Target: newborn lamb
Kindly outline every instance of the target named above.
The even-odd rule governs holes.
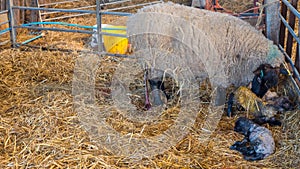
[[[252,121],[244,117],[239,117],[235,124],[234,131],[244,135],[245,136],[243,140],[241,141],[237,141],[231,146],[230,147],[231,150],[236,150],[243,154],[245,160],[253,161],[257,160],[261,160],[265,158],[274,153],[275,149],[275,143],[271,133],[267,128],[258,125]]]

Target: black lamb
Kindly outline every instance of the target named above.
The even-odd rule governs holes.
[[[244,117],[239,117],[235,124],[234,131],[244,135],[245,136],[243,140],[241,141],[237,141],[231,146],[230,147],[231,150],[236,150],[243,154],[245,160],[253,161],[257,160],[261,160],[265,158],[274,153],[275,149],[275,143],[271,133],[267,128],[258,125],[252,121]]]

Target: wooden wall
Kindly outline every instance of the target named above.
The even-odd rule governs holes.
[[[16,10],[14,11],[16,22],[16,23],[20,24],[28,22],[35,22],[37,17],[33,17],[34,14],[35,16],[37,12],[36,11],[20,10]],[[36,0],[13,0],[14,5],[19,6],[34,6]],[[6,10],[7,8],[8,0],[0,0],[0,10]],[[39,0],[39,3],[44,4],[42,3],[46,3],[46,0]],[[4,18],[3,16],[2,18]]]

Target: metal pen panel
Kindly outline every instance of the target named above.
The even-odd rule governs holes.
[[[100,0],[96,0],[96,10],[97,26],[97,34],[98,42],[97,40],[98,51],[101,51],[99,52],[103,51],[103,50],[102,43],[103,45],[102,38],[102,34],[100,32],[102,31],[101,26],[102,22],[101,18],[102,20],[101,11]]]
[[[64,32],[79,33],[89,34],[93,34],[94,33],[93,31],[81,30],[66,29],[60,28],[54,28],[40,27],[24,26],[15,26],[15,28],[26,28],[30,29],[43,30],[53,31]]]
[[[40,6],[48,6],[60,4],[68,3],[73,2],[77,2],[81,0],[65,0],[67,1],[57,2],[45,4],[41,4]]]
[[[0,14],[8,13],[8,10],[2,10],[4,11],[0,11]]]
[[[94,14],[97,12],[93,10],[81,10],[77,9],[79,10],[71,9],[66,9],[50,8],[43,8],[33,7],[17,6],[12,6],[11,8],[15,9],[26,10],[33,10],[48,11],[66,12],[81,13],[87,13]]]

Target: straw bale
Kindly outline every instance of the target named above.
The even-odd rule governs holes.
[[[0,105],[0,168],[7,168],[19,167],[28,168],[72,168],[76,167],[87,168],[249,168],[296,168],[300,165],[299,156],[300,135],[299,131],[300,115],[299,110],[288,112],[282,115],[283,127],[268,127],[273,133],[276,143],[276,153],[263,161],[255,162],[248,162],[242,159],[241,155],[229,149],[229,146],[243,137],[233,131],[234,123],[237,117],[229,118],[224,116],[221,120],[207,145],[201,144],[197,138],[199,136],[198,129],[202,126],[203,120],[206,111],[205,107],[201,110],[190,133],[168,151],[151,159],[133,163],[128,162],[125,157],[116,156],[92,141],[89,135],[82,126],[76,113],[73,108],[73,97],[71,93],[71,84],[74,65],[74,60],[78,57],[78,53],[68,53],[44,51],[30,49],[24,50],[7,49],[0,51]],[[108,92],[112,75],[121,60],[105,57],[100,61],[101,65],[97,71],[96,86],[98,90],[96,97],[99,108],[109,106],[111,98],[104,94]],[[108,120],[118,131],[127,133],[133,130],[140,131],[140,125],[124,120],[117,115],[113,115]],[[209,98],[210,93],[207,87],[202,85],[201,93],[204,100]],[[149,135],[154,129],[157,131],[163,129],[163,125],[154,126],[148,128]]]

